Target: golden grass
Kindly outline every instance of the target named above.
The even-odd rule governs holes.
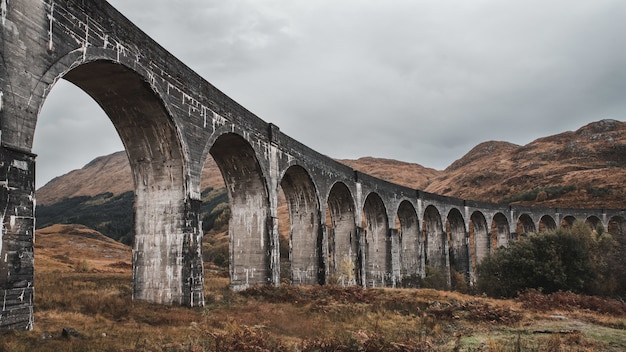
[[[35,299],[35,329],[31,332],[10,332],[0,336],[0,351],[297,351],[547,351],[626,351],[626,316],[605,314],[568,307],[541,308],[525,307],[528,303],[517,300],[499,300],[428,289],[379,289],[343,288],[335,286],[318,287],[257,287],[238,293],[231,291],[225,273],[207,269],[205,280],[206,307],[192,308],[157,305],[131,300],[132,284],[130,260],[110,257],[89,258],[87,270],[76,270],[86,254],[78,251],[75,257],[63,250],[62,240],[53,237],[39,241],[36,252]],[[64,338],[61,331],[69,326],[81,336]],[[47,250],[47,246],[58,246],[56,251]],[[530,301],[542,303],[537,296]]]

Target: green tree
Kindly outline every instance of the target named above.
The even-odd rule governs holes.
[[[492,296],[501,297],[513,297],[525,289],[532,288],[548,293],[555,292],[560,290],[581,293],[588,293],[594,286],[596,273],[593,263],[594,253],[596,253],[596,242],[590,229],[584,224],[574,224],[571,230],[560,229],[536,234],[532,234],[513,243],[507,248],[501,249],[484,260],[478,267],[479,278],[477,284],[478,290]]]

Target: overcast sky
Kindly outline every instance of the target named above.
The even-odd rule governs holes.
[[[215,86],[267,122],[277,124],[283,132],[318,151],[335,158],[383,157],[411,162],[442,170],[482,141],[499,140],[524,145],[540,137],[575,129],[606,117],[626,121],[626,0],[536,0],[514,1],[492,0],[226,0],[109,0],[111,4],[164,47]],[[35,136],[34,152],[38,154],[37,184],[39,188],[52,178],[81,167],[96,157],[124,149],[109,119],[88,96],[63,80],[53,90],[42,111]]]

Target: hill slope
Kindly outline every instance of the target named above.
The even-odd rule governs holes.
[[[520,146],[507,142],[489,141],[478,145],[442,172],[419,165],[386,159],[367,157],[356,160],[338,160],[354,169],[405,186],[443,195],[471,200],[557,207],[620,208],[624,206],[626,177],[626,123],[613,120],[604,120],[588,124],[577,130],[538,139],[524,146]],[[108,191],[116,195],[133,189],[129,166],[124,151],[97,158],[84,167],[57,178],[36,191],[39,205],[50,205],[58,202],[64,198],[80,196],[94,196]],[[208,157],[203,173],[203,186],[218,189],[224,187],[220,172],[213,160]]]
[[[623,186],[626,182],[626,123],[613,120],[602,120],[584,126],[573,132],[566,132],[536,140],[524,146],[519,146],[509,143],[492,141],[479,144],[463,157],[452,164],[430,183],[426,191],[449,196],[482,201],[537,205],[555,207],[620,208],[624,206],[624,190]],[[542,190],[547,192],[543,195],[537,195]]]

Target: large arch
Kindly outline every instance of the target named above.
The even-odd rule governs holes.
[[[510,226],[508,220],[504,214],[499,212],[494,215],[492,220],[491,233],[494,238],[496,242],[494,248],[504,247],[508,247],[510,239]]]
[[[265,180],[254,150],[248,142],[242,136],[232,133],[226,133],[217,138],[209,151],[219,168],[227,188],[231,213],[229,224],[230,248],[230,265],[231,287],[236,290],[241,290],[253,285],[275,283],[275,273],[277,269],[271,258],[274,249],[277,245],[272,238],[273,222],[270,217],[268,193]]]
[[[386,209],[382,200],[378,194],[370,193],[365,201],[363,211],[364,256],[365,278],[365,287],[383,287],[391,284],[391,269],[392,264],[391,251],[391,241],[387,216]]]
[[[405,200],[400,203],[397,213],[397,218],[400,224],[399,228],[400,262],[400,279],[418,275],[420,271],[419,234],[420,230],[418,216],[414,207],[410,202]]]
[[[288,205],[290,224],[290,253],[291,283],[309,285],[318,283],[323,284],[325,279],[322,257],[322,236],[319,204],[315,185],[306,170],[300,166],[292,166],[285,173],[280,183]]]
[[[111,61],[99,60],[85,63],[72,69],[63,76],[91,96],[103,109],[114,125],[124,145],[131,167],[135,188],[135,238],[133,250],[133,298],[158,303],[174,304],[203,305],[202,261],[200,252],[201,242],[198,214],[199,201],[190,199],[186,193],[186,168],[184,154],[178,131],[160,96],[151,86],[146,84],[146,78],[125,66]]]
[[[468,241],[468,234],[465,227],[465,221],[462,214],[458,209],[454,208],[448,214],[446,222],[446,229],[449,246],[449,256],[450,268],[464,275],[468,280],[470,275],[470,265]]]
[[[328,244],[328,256],[329,278],[341,285],[356,285],[360,280],[360,264],[357,259],[358,257],[359,241],[356,230],[354,199],[351,192],[344,183],[339,182],[334,184],[328,196],[326,221]]]

